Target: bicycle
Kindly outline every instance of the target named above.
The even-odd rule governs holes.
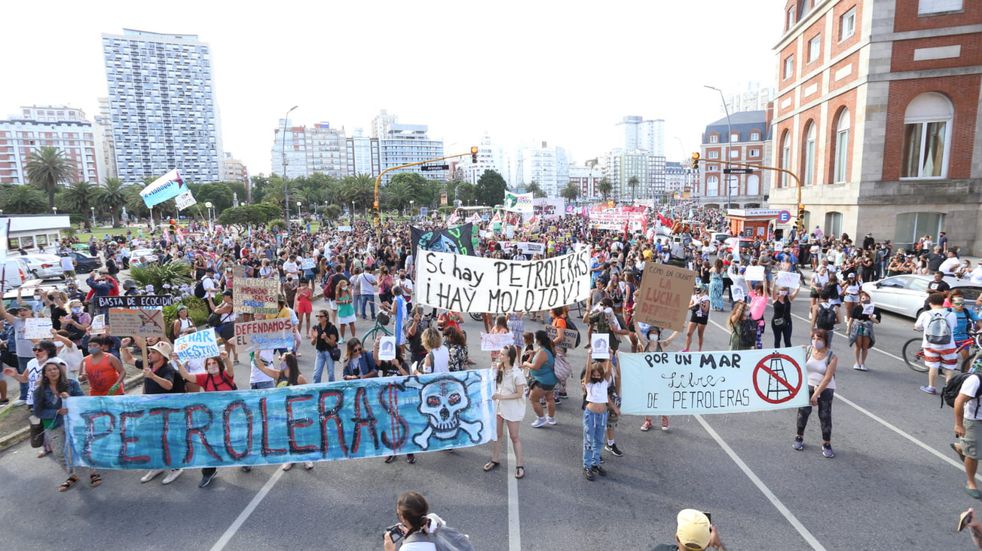
[[[380,332],[382,336],[391,336],[395,333],[387,328],[390,321],[390,318],[388,314],[380,311],[376,317],[374,326],[367,331],[361,339],[364,349],[369,350],[373,347],[372,342]]]
[[[923,339],[915,337],[909,340],[903,345],[902,354],[904,361],[909,368],[916,372],[923,373],[927,372],[929,369],[924,360],[924,355],[922,347]],[[960,355],[963,350],[970,349],[969,358],[965,360],[962,370],[964,371],[971,362],[974,355],[972,352],[982,349],[982,332],[969,332],[969,338],[962,341],[956,349],[956,354]]]

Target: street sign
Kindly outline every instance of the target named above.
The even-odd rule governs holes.
[[[791,218],[791,213],[787,210],[782,210],[778,215],[778,222],[783,224],[789,222]]]
[[[723,173],[726,174],[752,174],[754,169],[747,168],[724,168]]]
[[[449,169],[449,165],[443,164],[445,165],[423,165],[419,168],[423,171],[441,171]]]

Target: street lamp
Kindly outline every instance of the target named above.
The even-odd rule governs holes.
[[[95,227],[96,223],[95,215],[94,213],[95,209],[94,207],[90,207],[91,214],[92,218],[92,226]]]
[[[57,207],[52,207],[53,214],[57,215]]]
[[[415,201],[413,200],[410,201],[411,206],[410,213],[410,217],[414,217],[415,215],[415,206],[414,208]]]
[[[723,93],[721,89],[708,85],[704,85],[704,87],[718,92],[722,102],[726,116],[728,129],[728,133],[726,145],[726,161],[729,162],[730,156],[730,146],[733,134],[730,119],[730,117]],[[730,210],[731,186],[730,177],[733,175],[725,174],[726,178],[727,192],[727,210]],[[721,168],[723,165],[721,162]]]
[[[298,108],[297,104],[289,109],[284,117],[283,127],[281,139],[281,157],[283,169],[284,200],[285,214],[285,222],[289,228],[289,196],[287,174],[287,163],[285,153],[286,129],[288,117],[291,112]]]
[[[302,216],[301,211],[301,207],[302,203],[299,201],[296,202],[298,218],[299,220]]]
[[[212,210],[213,204],[209,201],[204,203],[208,212],[208,217],[209,217],[208,221],[209,225],[209,231],[211,231],[212,227]]]
[[[351,200],[350,220],[350,224],[353,226],[355,211],[355,202]]]

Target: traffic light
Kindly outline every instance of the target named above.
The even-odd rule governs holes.
[[[699,166],[698,165],[700,158],[700,154],[697,152],[693,152],[691,158],[691,168],[695,170],[698,170]]]
[[[171,218],[169,221],[170,229],[172,232],[176,232],[177,227],[177,223],[175,219]]]
[[[799,204],[797,214],[796,226],[799,232],[803,232],[805,228],[804,224],[805,212],[805,208],[803,204]]]
[[[479,148],[476,146],[472,146],[470,150],[471,155],[473,164],[477,164],[478,160],[478,154]]]

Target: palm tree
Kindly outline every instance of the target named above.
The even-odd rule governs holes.
[[[631,189],[632,204],[634,203],[636,190],[639,184],[639,179],[635,176],[631,176],[628,181],[628,185]]]
[[[534,198],[546,197],[546,195],[544,191],[537,182],[533,181],[526,186],[526,193],[532,193]]]
[[[580,191],[578,186],[575,183],[571,182],[561,191],[561,196],[565,198],[569,202],[574,202],[578,196]]]
[[[13,187],[5,192],[0,203],[6,212],[12,214],[36,214],[43,213],[45,209],[44,202],[44,196],[40,191],[31,187],[18,185]]]
[[[119,214],[123,205],[127,205],[129,209],[128,203],[131,198],[131,194],[127,192],[127,187],[122,181],[117,178],[107,178],[105,185],[98,188],[96,194],[96,199],[102,208],[108,210],[112,218],[113,227],[119,227]],[[139,186],[134,186],[137,190]]]
[[[66,157],[63,151],[53,147],[43,147],[31,153],[26,167],[29,180],[40,189],[48,194],[48,209],[55,207],[55,197],[59,184],[67,179],[75,173],[74,163]]]
[[[81,181],[70,185],[66,190],[62,192],[60,200],[65,208],[70,212],[80,214],[84,217],[90,215],[90,207],[94,206],[96,195],[98,188],[89,182]]]
[[[604,176],[600,181],[597,186],[597,191],[600,192],[605,203],[608,199],[608,197],[611,192],[613,187],[609,180]]]

